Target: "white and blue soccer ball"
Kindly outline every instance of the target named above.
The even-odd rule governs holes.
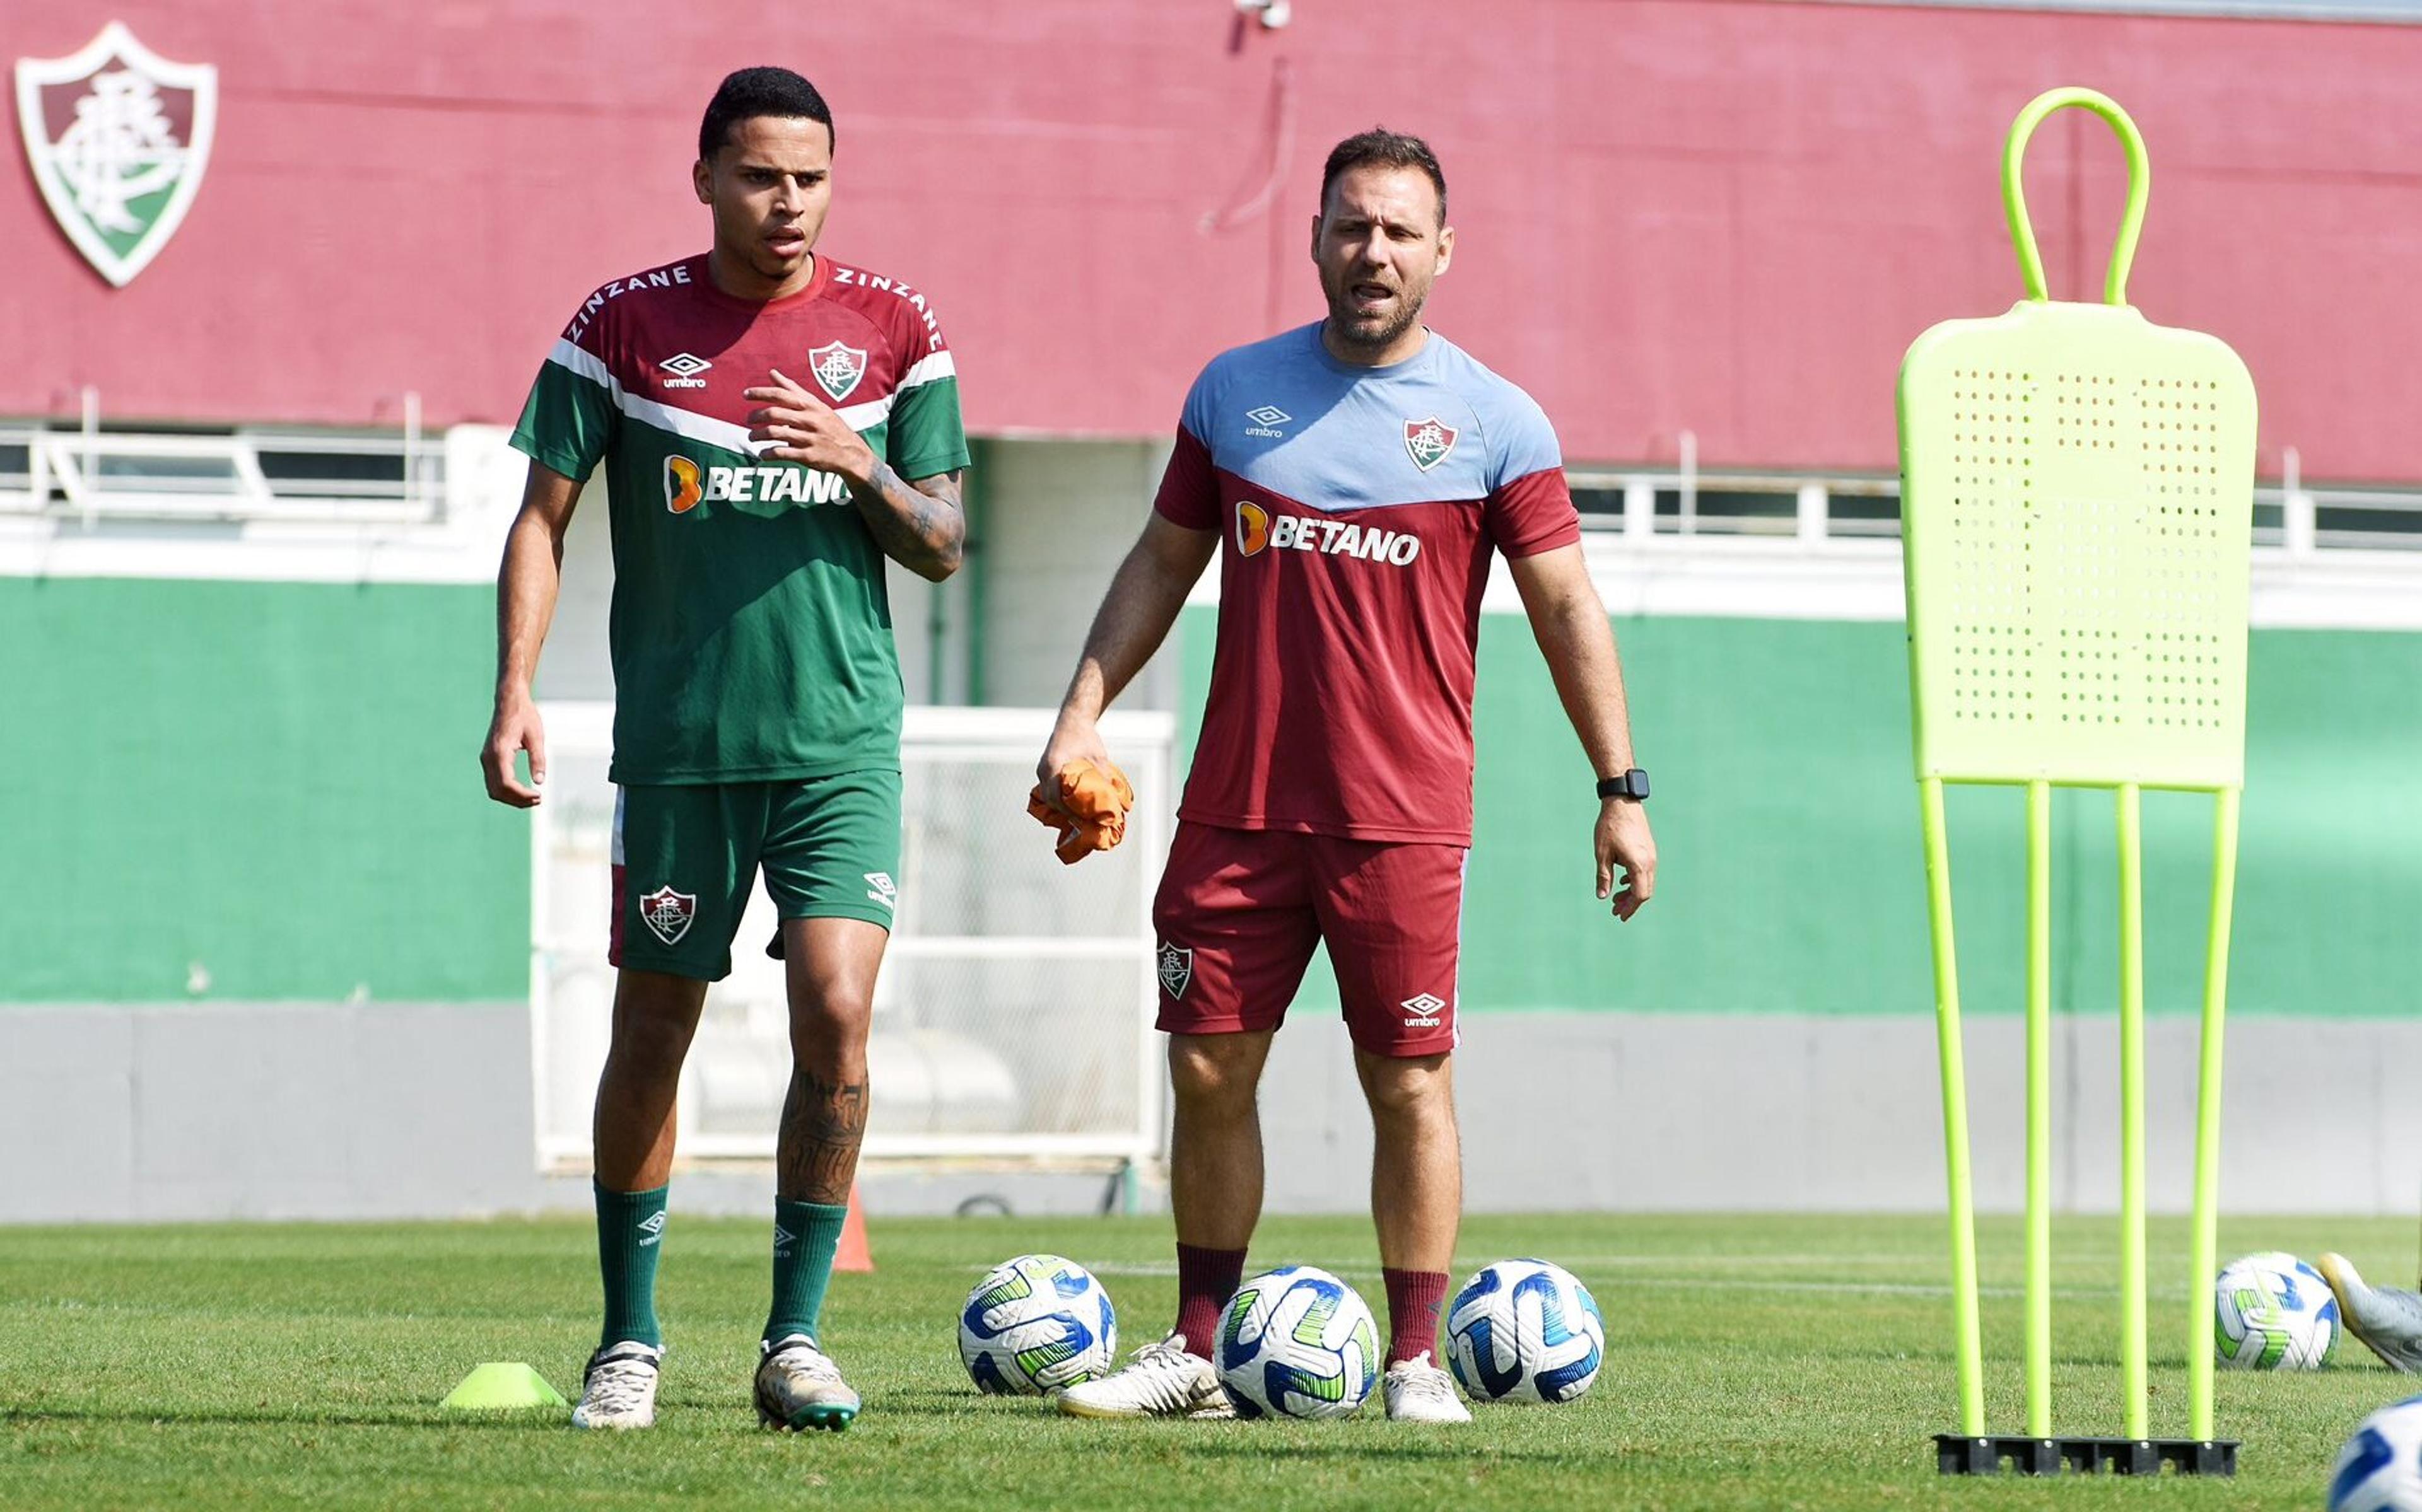
[[[1109,1294],[1087,1270],[1072,1261],[1053,1255],[1024,1255],[990,1270],[968,1295],[959,1321],[960,1353],[971,1379],[985,1393],[999,1395],[1049,1395],[1109,1373],[1116,1356],[1116,1317]]]
[[[1360,1410],[1378,1380],[1380,1361],[1376,1326],[1368,1305],[1348,1285],[1325,1270],[1310,1266],[1289,1266],[1245,1280],[1225,1308],[1219,1334],[1216,1362],[1229,1395],[1240,1417],[1282,1416],[1313,1419],[1345,1417]]]
[[[2320,1369],[2333,1359],[2341,1331],[2337,1302],[2323,1277],[2311,1266],[2286,1253],[2272,1252],[2243,1256],[2224,1267],[2215,1283],[2215,1344],[2218,1364],[2226,1368],[2278,1371]]]
[[[1467,1395],[1479,1401],[1553,1404],[1573,1401],[1587,1392],[1599,1372],[1604,1354],[1604,1325],[1600,1310],[1586,1287],[1567,1270],[1540,1259],[1513,1259],[1484,1267],[1453,1299],[1446,1321],[1448,1361],[1454,1375]]]
[[[2332,1473],[2327,1504],[2330,1512],[2422,1512],[2422,1395],[2380,1409],[2363,1422],[2342,1448]]]

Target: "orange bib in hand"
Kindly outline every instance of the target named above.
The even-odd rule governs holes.
[[[1115,765],[1080,758],[1062,766],[1048,787],[1039,783],[1032,790],[1026,809],[1032,818],[1060,832],[1055,850],[1062,864],[1074,864],[1087,854],[1114,848],[1124,839],[1126,816],[1136,798],[1130,783]]]

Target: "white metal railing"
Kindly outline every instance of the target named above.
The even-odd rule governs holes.
[[[1821,542],[1898,538],[1898,478],[1869,475],[1814,476],[1783,473],[1700,473],[1683,470],[1576,468],[1571,471],[1571,484],[1583,507],[1583,526],[1640,541],[1681,538],[1710,541],[1745,538]],[[2256,487],[2254,500],[2253,545],[2294,558],[2341,551],[2422,553],[2422,490],[2306,487],[2296,478],[2291,450],[2288,475],[2279,483]]]
[[[402,430],[380,432],[307,431],[252,428],[213,434],[102,430],[90,402],[82,428],[0,424],[0,514],[74,519],[89,523],[104,518],[422,524],[447,519],[444,438],[420,431],[417,400],[407,395]],[[1891,475],[1698,470],[1695,437],[1684,432],[1679,467],[1574,467],[1570,476],[1588,528],[1618,531],[1628,538],[1788,538],[1809,543],[1898,538],[1898,479]],[[2285,449],[2283,478],[2255,491],[2254,545],[2295,557],[2349,550],[2422,553],[2422,489],[2359,489],[2304,485],[2294,448]]]
[[[0,513],[79,519],[345,522],[383,524],[435,523],[445,517],[444,438],[421,434],[413,404],[403,431],[353,433],[244,429],[216,433],[141,432],[0,424]]]

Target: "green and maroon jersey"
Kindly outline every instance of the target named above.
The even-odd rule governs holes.
[[[704,255],[605,286],[586,300],[543,365],[511,443],[540,464],[577,480],[606,462],[615,571],[609,637],[617,691],[612,780],[624,786],[790,780],[897,766],[903,698],[881,553],[839,475],[758,458],[747,437],[747,388],[767,383],[776,367],[823,398],[907,480],[963,469],[968,460],[952,355],[925,296],[907,286],[820,257],[806,290],[770,303],[742,301],[714,288]]]

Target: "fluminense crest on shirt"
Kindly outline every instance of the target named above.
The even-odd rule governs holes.
[[[856,389],[867,370],[868,353],[864,349],[851,348],[837,340],[809,352],[812,375],[834,403],[840,403]]]
[[[1405,444],[1408,454],[1417,467],[1425,473],[1434,468],[1451,453],[1457,438],[1457,429],[1444,425],[1435,414],[1421,420],[1407,420],[1404,424]]]

